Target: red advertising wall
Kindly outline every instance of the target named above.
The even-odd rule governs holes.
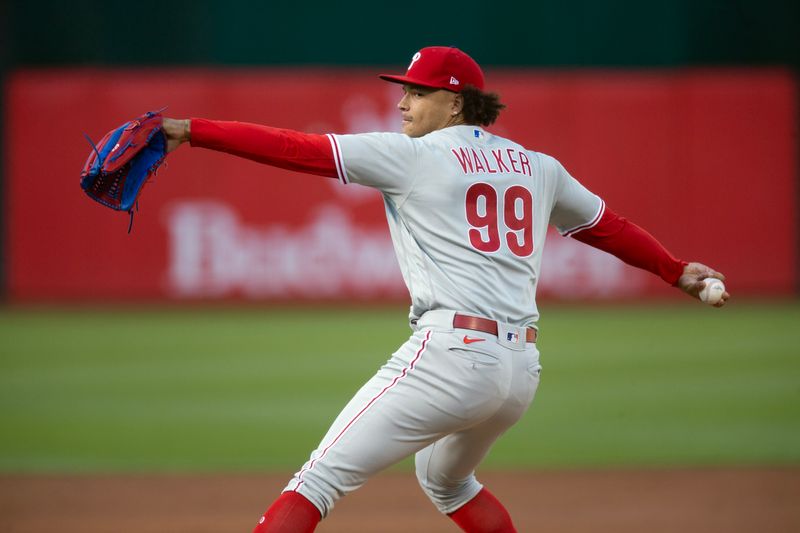
[[[57,70],[17,72],[6,86],[6,198],[8,293],[12,301],[142,299],[402,300],[407,298],[388,236],[380,196],[368,189],[272,168],[223,154],[186,146],[175,152],[144,191],[131,235],[126,235],[128,217],[91,202],[79,189],[79,172],[90,149],[82,133],[98,140],[107,130],[145,111],[168,106],[167,117],[197,116],[254,122],[312,132],[357,132],[400,129],[396,104],[400,87],[379,81],[371,70]],[[739,294],[788,293],[797,284],[796,87],[792,76],[780,70],[616,71],[551,72],[495,70],[486,74],[508,107],[491,131],[511,137],[529,148],[556,156],[573,175],[604,198],[610,207],[650,230],[679,257],[706,262],[727,273],[731,290]],[[540,294],[564,298],[606,298],[662,296],[674,293],[659,280],[598,251],[552,233],[547,241]]]

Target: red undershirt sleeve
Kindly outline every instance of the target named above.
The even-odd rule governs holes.
[[[191,118],[191,145],[220,151],[284,169],[334,178],[338,177],[334,161],[331,143],[327,135],[311,134],[248,123],[227,121],[219,121],[196,118]]]
[[[574,239],[611,254],[628,264],[648,271],[659,276],[670,285],[675,285],[683,272],[686,262],[675,258],[657,239],[640,227],[606,208],[603,215],[596,225],[571,235]]]

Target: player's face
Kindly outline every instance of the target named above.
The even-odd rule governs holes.
[[[459,95],[450,91],[430,89],[412,85],[403,85],[403,96],[397,106],[401,113],[402,119],[402,131],[410,137],[420,137],[432,132],[455,124],[460,123],[461,100]]]

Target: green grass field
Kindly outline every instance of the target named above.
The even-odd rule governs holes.
[[[194,471],[291,470],[300,466],[348,398],[408,336],[404,308],[389,309],[313,310],[211,309],[0,309],[0,472]],[[538,395],[526,417],[500,440],[484,465],[488,468],[559,468],[659,466],[800,464],[800,303],[737,302],[719,311],[687,300],[666,305],[576,307],[544,303],[540,345],[544,370]]]

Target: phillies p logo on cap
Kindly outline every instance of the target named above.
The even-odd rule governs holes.
[[[417,51],[412,58],[411,62],[407,68],[407,72],[410,71],[413,66],[415,62],[419,60],[421,56],[421,52]]]

